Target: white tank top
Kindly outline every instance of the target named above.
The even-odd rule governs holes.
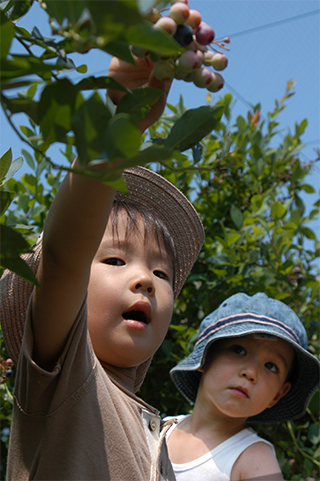
[[[250,428],[246,428],[226,440],[204,455],[188,463],[178,464],[172,463],[177,481],[230,481],[230,477],[233,466],[237,459],[244,450],[251,445],[258,442],[263,442],[270,446],[275,455],[275,451],[273,445],[264,439],[259,437],[254,430]],[[168,431],[166,436],[167,440],[177,424],[173,424]],[[178,424],[184,420],[187,416],[181,415],[176,417],[178,420]],[[166,421],[174,417],[168,417],[163,420]]]

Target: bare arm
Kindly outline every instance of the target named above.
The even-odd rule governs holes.
[[[62,352],[69,333],[85,298],[90,275],[91,263],[99,245],[106,227],[114,196],[114,189],[96,181],[69,172],[61,185],[48,214],[44,230],[42,259],[37,274],[41,287],[35,288],[32,307],[34,338],[34,360],[41,366],[47,369],[52,369]],[[139,124],[142,132],[158,119],[164,109],[169,86],[153,77],[152,66],[144,61],[139,63],[137,69],[115,58],[110,62],[109,75],[131,89],[141,86],[150,86],[163,89],[164,93],[155,106]],[[116,92],[109,92],[116,104],[120,99]]]
[[[266,444],[262,442],[258,442],[248,447],[239,457],[235,463],[231,473],[231,481],[283,481],[283,477],[281,473],[279,465],[270,447]]]
[[[34,360],[46,368],[51,368],[59,357],[62,351],[69,332],[85,298],[90,272],[91,263],[104,232],[113,200],[114,193],[113,189],[99,182],[69,173],[63,181],[51,207],[45,226],[43,240],[43,252],[38,274],[41,287],[35,289],[33,300],[33,325],[35,342],[34,349]]]

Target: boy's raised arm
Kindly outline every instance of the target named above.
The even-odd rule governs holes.
[[[33,358],[43,368],[52,369],[62,352],[68,335],[85,298],[89,280],[91,263],[98,248],[106,227],[114,196],[114,189],[99,182],[69,172],[62,183],[51,207],[44,228],[42,256],[37,275],[41,286],[34,289],[32,308],[32,317],[34,336],[34,347]],[[165,89],[165,84],[156,80],[152,73],[152,65],[143,59],[139,59],[137,68],[131,66],[114,58],[110,64],[109,75],[131,89],[141,86],[149,86]],[[162,97],[139,125],[143,131],[159,118],[165,106],[169,85]],[[117,91],[108,93],[116,104],[119,99]]]

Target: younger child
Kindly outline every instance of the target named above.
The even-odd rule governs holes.
[[[319,385],[319,362],[307,349],[307,338],[305,329],[296,314],[287,305],[260,292],[251,297],[240,292],[226,300],[202,321],[194,351],[184,360],[171,370],[171,376],[177,388],[194,407],[191,415],[178,417],[178,424],[171,427],[167,433],[168,452],[173,465],[177,481],[237,481],[250,479],[276,481],[283,479],[271,444],[258,436],[247,424],[253,422],[274,422],[300,418],[305,412],[310,398]]]
[[[34,288],[7,270],[1,280],[1,322],[8,350],[17,367],[7,473],[8,481],[40,480],[87,481],[147,481],[174,480],[174,475],[161,434],[159,412],[134,395],[142,383],[153,355],[162,343],[170,323],[174,303],[201,248],[204,236],[202,224],[193,206],[178,189],[162,177],[143,167],[136,167],[122,173],[130,195],[125,195],[102,183],[71,173],[66,176],[49,211],[42,238],[33,252],[24,257],[36,272],[40,285]],[[153,76],[151,64],[138,58],[138,70],[114,59],[109,70],[116,79],[123,76],[132,89],[145,84],[160,88]],[[142,130],[159,118],[165,101],[165,96],[139,124]]]

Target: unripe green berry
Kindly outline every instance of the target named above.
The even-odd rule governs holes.
[[[178,80],[184,80],[188,74],[189,73],[182,69],[175,62],[174,69],[174,78]]]
[[[158,80],[169,80],[173,78],[174,78],[174,66],[172,61],[170,60],[160,60],[155,64],[154,69],[154,74]]]
[[[222,71],[223,70],[227,67],[228,63],[228,59],[227,58],[224,54],[220,53],[218,53],[214,55],[211,60],[211,64],[214,69],[218,71]]]
[[[203,64],[206,66],[212,66],[212,64],[211,62],[214,55],[214,52],[212,51],[206,51],[204,54],[204,59]]]
[[[159,62],[157,61],[161,60],[161,56],[159,54],[152,52],[150,52],[149,55],[150,60],[154,63]]]

